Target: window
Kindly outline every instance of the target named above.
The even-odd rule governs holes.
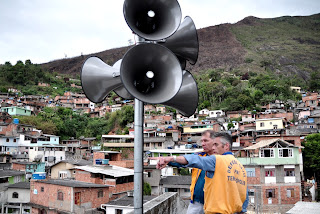
[[[13,142],[16,142],[16,139],[13,139]]]
[[[44,192],[44,187],[41,187],[41,192]]]
[[[284,169],[285,173],[285,176],[295,176],[295,170],[293,169]]]
[[[20,195],[16,192],[13,192],[12,194],[12,198],[18,198],[19,196]]]
[[[246,168],[247,176],[248,177],[255,177],[255,168]]]
[[[102,198],[103,196],[103,190],[99,190],[98,193],[98,198]]]
[[[185,188],[184,191],[185,192],[190,192],[190,189],[189,188]]]
[[[162,143],[158,143],[158,146],[161,147],[162,147]]]
[[[58,200],[63,201],[63,192],[59,191],[58,190],[57,199]]]
[[[273,125],[273,129],[278,129],[278,126],[277,125]]]
[[[81,203],[81,192],[75,192],[75,198],[74,202],[76,205],[80,205]]]
[[[294,189],[292,188],[288,188],[287,191],[287,197],[290,198],[294,197]]]
[[[45,161],[48,161],[48,157],[45,157]]]
[[[148,172],[148,177],[152,177],[152,172]]]
[[[274,198],[275,196],[275,189],[266,189],[266,198]]]
[[[115,209],[115,213],[118,214],[123,214],[123,213],[122,209]]]
[[[264,122],[261,122],[260,125],[260,127],[264,127]]]
[[[146,143],[146,147],[150,147],[150,143]]]
[[[6,142],[9,142],[9,138],[6,138]]]
[[[272,149],[261,149],[260,152],[260,157],[274,157],[274,150]]]
[[[274,177],[275,175],[275,169],[265,169],[265,177]]]
[[[282,149],[279,149],[279,157],[293,157],[293,150],[291,149],[286,148]]]

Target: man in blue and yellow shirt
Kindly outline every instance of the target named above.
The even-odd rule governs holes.
[[[202,135],[201,142],[212,141],[211,146],[212,144],[213,155],[210,155],[203,157],[196,155],[187,155],[176,157],[171,157],[149,158],[152,159],[158,159],[157,168],[162,169],[170,162],[176,162],[184,165],[187,167],[192,167],[201,169],[206,172],[205,176],[204,193],[204,209],[206,214],[217,213],[236,213],[245,212],[248,205],[247,188],[247,182],[246,171],[240,162],[233,156],[231,151],[232,145],[232,137],[227,133],[222,132],[218,133],[214,133],[213,131],[205,131]]]

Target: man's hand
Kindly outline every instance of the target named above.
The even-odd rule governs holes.
[[[174,157],[170,156],[166,157],[150,157],[147,159],[152,160],[159,160],[157,164],[157,169],[162,169],[166,167],[169,162],[173,162],[173,161],[180,164],[184,165],[188,164],[188,161],[184,158],[186,157],[180,156],[176,156],[174,160]]]
[[[160,160],[157,163],[156,169],[157,167],[157,169],[161,169],[165,168],[170,161],[173,161],[173,158],[171,157],[150,157],[147,159],[152,160]]]

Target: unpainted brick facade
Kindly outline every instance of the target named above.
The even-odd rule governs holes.
[[[26,165],[17,163],[12,163],[12,168],[13,170],[26,171]]]
[[[84,187],[74,187],[64,186],[53,184],[49,184],[40,182],[32,181],[31,185],[30,198],[30,203],[33,204],[32,213],[35,214],[40,213],[40,211],[44,209],[49,213],[58,213],[59,211],[79,213],[83,213],[86,209],[99,208],[101,204],[108,203],[109,201],[109,187],[94,187],[90,188]],[[56,211],[49,211],[49,206],[51,210],[53,209]]]
[[[88,172],[81,170],[76,170],[75,179],[79,181],[98,184],[110,185],[110,193],[116,194],[124,192],[132,191],[134,188],[134,183],[133,181],[131,182],[119,184],[116,184],[116,179],[105,179],[98,177],[93,177],[90,172]]]

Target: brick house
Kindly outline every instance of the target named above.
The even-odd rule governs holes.
[[[307,95],[302,97],[302,101],[305,103],[305,107],[309,107],[313,108],[318,106],[318,93],[309,93],[311,94],[307,94]]]
[[[122,167],[109,165],[96,165],[92,166],[76,166],[73,168],[75,171],[75,180],[85,182],[106,185],[110,185],[110,199],[113,200],[121,196],[134,189],[134,170]]]
[[[110,165],[118,166],[122,167],[129,168],[133,169],[134,165],[134,160],[123,160],[121,156],[121,153],[116,151],[98,151],[93,153],[93,163],[95,164],[97,159],[104,160],[102,159],[106,159],[110,160],[108,161]]]
[[[63,180],[61,179],[55,180],[32,180],[30,186],[30,205],[32,208],[31,214],[38,214],[45,213],[49,214],[70,213],[84,213],[89,211],[93,211],[100,207],[100,205],[109,202],[109,185],[104,185],[84,182],[72,180]]]

